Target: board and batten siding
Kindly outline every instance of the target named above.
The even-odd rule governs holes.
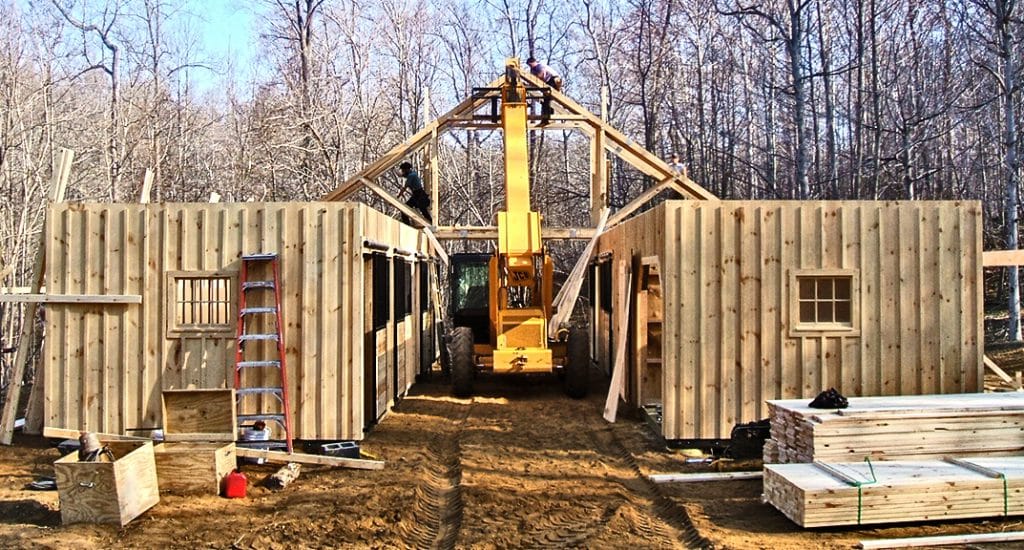
[[[616,227],[601,238],[600,252],[612,252],[616,263],[623,258],[658,255],[664,298],[663,435],[669,439],[727,439],[734,424],[766,418],[767,399],[809,398],[832,386],[848,397],[972,392],[981,390],[983,349],[981,255],[981,208],[978,202],[915,201],[911,202],[669,201]],[[791,299],[795,273],[829,272],[853,273],[859,319],[849,334],[794,332],[796,316]]]
[[[282,310],[294,436],[301,439],[361,439],[363,435],[362,347],[363,343],[363,239],[369,239],[421,251],[419,232],[363,205],[348,203],[87,204],[52,204],[47,217],[47,292],[54,294],[141,294],[142,304],[47,304],[43,368],[45,383],[44,418],[47,426],[115,433],[134,428],[154,428],[162,425],[160,399],[162,389],[233,387],[234,331],[207,334],[193,333],[171,334],[168,329],[168,296],[171,273],[222,273],[237,278],[243,253],[276,252],[280,256]]]

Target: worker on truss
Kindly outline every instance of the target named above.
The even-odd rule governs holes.
[[[532,74],[540,79],[556,91],[560,91],[562,86],[562,80],[561,76],[546,64],[540,62],[532,56],[527,59],[527,64],[530,68]],[[547,123],[550,117],[554,112],[551,106],[550,96],[545,94],[542,107],[542,123]]]
[[[407,191],[412,195],[405,201],[406,205],[418,210],[429,223],[434,223],[430,214],[430,199],[424,189],[421,178],[409,162],[402,162],[399,167],[399,173],[405,180],[404,185],[399,194],[399,199],[401,199]],[[403,213],[402,218],[404,223],[408,224],[410,220]]]

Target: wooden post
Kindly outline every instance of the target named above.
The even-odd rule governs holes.
[[[631,298],[633,290],[633,274],[626,261],[621,261],[619,271],[619,280],[624,282],[624,287],[619,291],[625,294],[616,306],[618,310],[616,329],[615,356],[613,367],[612,379],[609,388],[603,415],[604,419],[609,422],[615,422],[617,414],[618,402],[623,389],[625,378],[625,361],[629,330],[629,312],[631,305]]]
[[[29,302],[25,309],[15,360],[0,422],[0,444],[11,445],[13,432],[24,374],[35,333],[35,319],[39,303]],[[74,151],[62,149],[59,164],[53,170],[50,192],[48,197],[47,208],[51,204],[63,201],[74,155]],[[40,237],[32,276],[31,293],[39,293],[45,279],[46,233],[45,228]],[[44,217],[44,227],[47,222]]]
[[[597,225],[601,216],[601,211],[607,207],[607,184],[608,164],[605,149],[605,134],[603,129],[598,128],[590,139],[591,147],[591,223]]]
[[[428,147],[429,161],[429,182],[431,197],[431,214],[434,225],[440,225],[439,210],[439,194],[438,133],[436,128],[431,131],[430,143]]]

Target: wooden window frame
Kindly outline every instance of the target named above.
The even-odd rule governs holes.
[[[790,271],[789,278],[789,335],[793,337],[822,336],[826,337],[851,336],[859,336],[861,331],[860,271],[856,269],[800,269]],[[799,281],[804,278],[850,278],[850,297],[851,321],[849,325],[834,323],[801,323],[800,318]]]
[[[166,293],[166,330],[168,338],[199,337],[203,336],[232,337],[236,335],[236,328],[238,305],[237,299],[239,290],[238,273],[234,271],[202,270],[180,270],[166,272]],[[228,321],[226,324],[183,324],[179,323],[176,310],[178,303],[178,288],[177,281],[184,278],[191,279],[217,279],[224,278],[230,281]]]

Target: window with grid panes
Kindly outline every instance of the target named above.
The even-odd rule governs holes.
[[[234,330],[236,282],[233,276],[221,273],[216,274],[203,272],[194,273],[180,272],[169,275],[170,292],[168,303],[170,326],[171,332],[180,334],[199,333],[229,333]]]
[[[853,321],[853,276],[797,276],[799,324],[805,326],[852,327]]]

